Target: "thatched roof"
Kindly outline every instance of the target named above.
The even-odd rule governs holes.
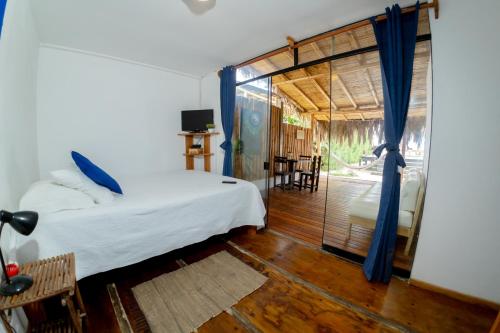
[[[358,137],[361,142],[368,142],[373,146],[380,144],[384,141],[384,124],[383,119],[373,119],[369,120],[361,120],[339,121],[328,122],[320,121],[316,123],[318,127],[316,130],[321,141],[328,141],[330,133],[331,133],[332,140],[342,143],[346,140],[350,145],[353,141],[354,137]],[[405,131],[405,135],[407,138],[407,142],[416,142],[419,146],[423,142],[425,125],[426,120],[424,116],[415,116],[407,119]]]
[[[350,121],[383,119],[383,96],[379,57],[378,51],[372,52],[320,64],[274,76],[272,80],[275,94],[287,100],[287,105],[292,105],[298,112],[308,114],[320,121],[330,121],[330,109],[332,120]],[[365,26],[355,30],[339,34],[334,37],[311,43],[299,48],[299,61],[306,62],[334,54],[339,54],[376,44],[372,26]],[[430,61],[430,41],[418,43],[416,49],[409,117],[423,117],[426,113],[428,68]],[[293,66],[293,57],[290,52],[283,52],[272,57],[252,64],[243,69],[255,75],[274,71]],[[428,11],[422,9],[420,13],[419,35],[429,33]]]
[[[346,140],[352,142],[354,135],[375,145],[383,138],[383,108],[384,102],[379,55],[378,51],[371,52],[326,62],[278,75],[272,76],[273,105],[282,108],[284,117],[291,116],[295,119],[299,119],[301,123],[314,126],[319,139],[324,142],[331,136],[333,140],[342,142]],[[415,57],[411,96],[405,137],[413,142],[420,144],[424,133],[427,104],[428,77],[431,54],[430,41],[416,43]],[[373,28],[369,25],[306,44],[298,48],[300,62],[304,63],[358,49],[376,45]],[[246,79],[293,67],[293,55],[291,51],[285,51],[238,69],[242,77]],[[418,35],[430,34],[428,10],[420,10]],[[250,93],[251,84],[239,88],[260,99],[267,100],[267,89],[257,95],[255,91]]]

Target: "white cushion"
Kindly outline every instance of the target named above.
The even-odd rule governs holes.
[[[407,174],[403,183],[401,187],[400,196],[400,210],[408,211],[411,212],[415,212],[418,195],[419,190],[421,185],[422,179],[420,172],[414,169]]]
[[[56,211],[83,209],[94,207],[95,204],[92,198],[86,194],[79,191],[55,184],[49,181],[40,181],[31,185],[27,192],[21,198],[19,206],[20,210],[32,210],[37,212],[40,214],[58,212]]]
[[[349,215],[363,218],[373,220],[375,224],[378,213],[380,201],[381,189],[381,183],[377,182],[368,190],[358,197],[353,199],[350,204],[349,211]],[[399,226],[403,226],[409,228],[411,227],[413,218],[413,213],[405,210],[399,210],[399,220],[398,222]]]
[[[79,170],[65,169],[50,172],[53,178],[55,183],[80,191],[88,195],[93,198],[96,203],[103,204],[109,203],[113,201],[114,197],[110,190],[104,187],[97,184],[90,179]]]

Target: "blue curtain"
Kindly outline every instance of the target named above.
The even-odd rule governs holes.
[[[0,0],[0,36],[1,34],[3,23],[4,17],[6,6],[7,0]]]
[[[408,112],[418,20],[419,3],[417,2],[416,11],[402,15],[400,7],[396,4],[390,9],[386,7],[387,20],[377,22],[373,17],[371,21],[375,32],[380,55],[384,101],[384,125],[385,143],[375,149],[374,154],[380,156],[383,150],[387,150],[384,166],[380,206],[372,241],[369,252],[363,266],[364,273],[369,281],[389,282],[392,272],[392,263],[396,244],[400,194],[400,175],[398,167],[405,168],[405,162],[399,151],[399,146],[404,130]]]
[[[232,139],[234,119],[235,105],[236,81],[236,70],[233,66],[229,66],[222,69],[220,90],[221,108],[221,116],[223,129],[225,137],[225,141],[219,146],[225,151],[223,167],[223,176],[233,176],[232,145]]]

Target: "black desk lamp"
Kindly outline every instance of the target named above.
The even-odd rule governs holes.
[[[35,212],[27,211],[23,211],[12,213],[2,210],[0,212],[0,237],[4,224],[6,223],[10,224],[13,229],[24,235],[29,235],[33,231],[37,224],[38,218],[38,214]],[[2,267],[5,277],[0,286],[0,295],[7,296],[18,294],[30,288],[33,283],[33,279],[27,275],[17,275],[11,278],[8,277],[3,255],[0,247],[0,258]]]

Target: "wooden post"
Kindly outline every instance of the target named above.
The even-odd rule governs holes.
[[[495,321],[490,331],[490,333],[500,333],[500,312],[499,312]]]
[[[82,333],[82,322],[78,312],[75,307],[72,299],[72,295],[66,295],[64,299],[70,315],[71,319],[72,322],[77,333]]]
[[[78,285],[75,281],[75,295],[78,307],[80,311],[80,316],[85,323],[87,325],[84,327],[88,327],[88,319],[84,304],[79,289]],[[82,326],[83,326],[83,322],[82,321]]]
[[[318,121],[313,114],[312,116],[311,114],[311,121],[312,133],[313,139],[312,137],[312,142],[316,142],[316,150],[312,151],[312,155],[322,156],[321,155],[321,140],[320,135],[318,129]]]
[[[193,136],[191,135],[186,135],[185,138],[185,144],[186,164],[186,169],[189,170],[193,170],[194,168],[194,157],[189,155],[189,150],[193,144]]]
[[[205,135],[204,138],[204,144],[203,148],[204,156],[204,171],[209,172],[211,171],[211,144],[210,135]]]
[[[14,333],[14,332],[11,327],[10,323],[4,311],[0,311],[0,316],[4,326],[4,330],[5,329],[7,333]]]

